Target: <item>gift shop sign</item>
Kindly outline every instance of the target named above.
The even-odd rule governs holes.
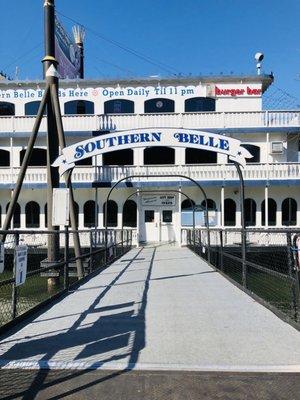
[[[174,206],[176,201],[174,195],[146,195],[142,197],[142,205],[147,206],[151,205],[160,206]]]

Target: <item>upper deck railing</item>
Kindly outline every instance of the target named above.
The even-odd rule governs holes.
[[[66,132],[70,132],[112,130],[122,130],[155,127],[162,128],[167,127],[193,129],[215,129],[238,128],[263,128],[300,127],[300,110],[293,111],[246,111],[224,112],[173,113],[162,114],[120,114],[98,115],[67,115],[63,116],[63,125]],[[34,116],[2,116],[0,119],[0,132],[31,132],[35,118]],[[39,130],[46,131],[46,118],[44,117]]]
[[[201,164],[197,165],[162,165],[140,166],[128,166],[96,167],[76,167],[73,172],[72,177],[73,183],[83,183],[88,184],[96,181],[101,182],[115,182],[130,175],[137,175],[146,176],[134,179],[139,181],[152,180],[150,181],[164,180],[164,178],[159,178],[151,177],[151,175],[174,175],[174,180],[178,180],[177,175],[184,175],[200,181],[217,181],[234,180],[238,181],[238,176],[235,167],[231,164]],[[275,163],[269,164],[253,163],[248,165],[243,169],[243,173],[245,181],[274,180],[285,180],[300,179],[300,163]],[[47,178],[47,174],[46,167],[29,167],[26,172],[24,184],[46,184]],[[20,167],[2,167],[0,170],[0,183],[6,185],[15,184],[20,170]],[[167,180],[173,180],[169,176]],[[62,184],[65,181],[61,179]]]

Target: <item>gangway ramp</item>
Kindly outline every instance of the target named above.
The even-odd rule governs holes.
[[[272,372],[281,371],[300,372],[300,333],[231,283],[188,249],[169,245],[158,245],[134,249],[103,271],[53,305],[29,323],[2,338],[0,363],[2,368],[104,369],[191,370],[216,371],[261,371]]]

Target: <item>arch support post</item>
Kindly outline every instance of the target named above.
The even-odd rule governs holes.
[[[242,266],[242,283],[244,288],[247,288],[247,275],[246,254],[246,237],[245,216],[244,210],[245,192],[244,181],[242,171],[240,165],[236,162],[234,162],[235,167],[236,167],[240,182],[240,201],[241,223],[241,244]]]

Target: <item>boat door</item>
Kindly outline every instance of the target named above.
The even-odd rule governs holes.
[[[161,209],[160,212],[160,241],[165,242],[171,242],[175,241],[174,219],[174,211],[171,207],[166,209]]]
[[[146,194],[141,197],[141,203],[139,218],[139,235],[141,242],[172,242],[176,240],[176,236],[174,227],[175,225],[175,212],[176,198],[174,195],[166,194]]]
[[[155,208],[149,208],[151,207],[144,209],[143,215],[144,219],[144,236],[143,241],[148,242],[159,242],[160,240],[160,213],[159,209]]]
[[[175,236],[173,216],[173,209],[151,208],[145,208],[144,211],[144,236],[143,241],[148,242],[172,242],[175,240]]]

